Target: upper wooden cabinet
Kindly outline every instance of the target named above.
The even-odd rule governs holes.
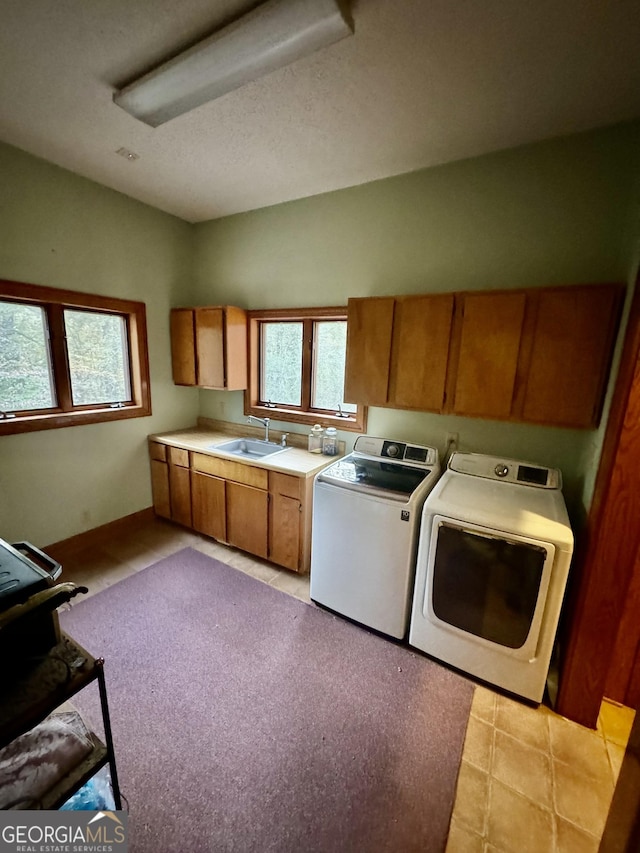
[[[244,390],[247,386],[247,357],[246,314],[243,309],[230,306],[216,307],[177,308],[171,310],[170,321],[173,379],[176,384],[196,386],[215,389]]]
[[[624,289],[621,285],[610,284],[504,291],[471,292],[420,296],[350,299],[345,391],[349,402],[578,428],[595,427],[599,421]]]
[[[531,295],[532,334],[531,350],[523,352],[523,388],[522,401],[516,400],[516,414],[526,421],[580,427],[596,426],[599,421],[605,392],[623,293],[621,288],[607,286],[594,286],[544,290]]]
[[[362,403],[370,405],[385,405],[387,400],[394,310],[394,297],[387,298],[365,298],[348,300],[347,343],[344,393],[346,402]]]
[[[350,299],[348,305],[348,335],[345,380],[345,399],[352,402],[409,409],[440,411],[443,407],[454,300],[453,294],[399,297]]]
[[[452,410],[457,414],[463,415],[507,418],[511,415],[520,346],[526,303],[526,293],[509,293],[461,294],[459,300],[455,342],[460,344],[452,350],[452,365],[457,360],[453,390]]]

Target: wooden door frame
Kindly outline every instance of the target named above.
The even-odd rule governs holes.
[[[625,419],[635,375],[640,372],[640,275],[636,281],[623,348],[590,509],[575,555],[572,573],[578,580],[568,603],[569,613],[566,651],[562,668],[557,708],[558,713],[591,728],[595,728],[627,591],[632,574],[637,548],[635,530],[640,511],[640,488],[634,497],[618,503],[612,484]],[[617,519],[615,527],[608,523],[615,503]]]

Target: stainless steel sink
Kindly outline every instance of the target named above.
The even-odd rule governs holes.
[[[218,444],[210,445],[210,449],[216,450],[228,453],[242,458],[255,459],[265,458],[289,449],[288,447],[284,447],[277,443],[258,439],[244,438],[237,438]]]

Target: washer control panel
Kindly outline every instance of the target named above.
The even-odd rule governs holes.
[[[451,457],[448,464],[449,470],[459,473],[510,483],[548,489],[561,489],[562,485],[561,473],[559,469],[548,468],[530,463],[479,454],[455,452]]]
[[[438,457],[437,450],[430,447],[410,444],[398,441],[362,435],[357,437],[354,446],[354,452],[371,457],[407,464],[413,464],[421,466],[432,466],[438,463]]]

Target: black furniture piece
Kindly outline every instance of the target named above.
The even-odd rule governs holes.
[[[19,736],[29,731],[81,690],[97,680],[99,692],[105,743],[93,732],[89,732],[92,748],[86,757],[37,800],[37,809],[58,809],[105,765],[109,764],[115,807],[119,811],[122,807],[113,744],[104,672],[104,659],[93,657],[69,636],[62,632],[58,643],[31,666],[24,669],[8,680],[4,679],[0,696],[0,749],[8,745]]]

